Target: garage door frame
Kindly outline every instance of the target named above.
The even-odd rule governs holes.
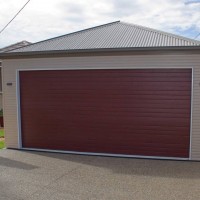
[[[192,153],[192,124],[193,104],[193,99],[194,73],[194,68],[192,67],[184,67],[186,68],[176,67],[154,68],[150,67],[126,68],[111,68],[99,67],[97,68],[49,68],[19,69],[16,70],[16,89],[17,109],[17,114],[18,134],[18,143],[19,149],[26,150],[37,151],[50,152],[61,153],[65,153],[83,155],[92,155],[105,156],[118,157],[139,158],[161,159],[172,160],[191,160],[192,158],[191,151]],[[190,137],[189,154],[189,158],[169,157],[152,156],[132,155],[117,154],[103,153],[83,152],[70,151],[56,150],[47,149],[29,148],[24,148],[22,145],[22,141],[21,120],[21,116],[20,95],[20,81],[19,77],[20,71],[47,71],[52,70],[50,71],[56,70],[54,71],[63,70],[71,70],[75,71],[78,70],[97,70],[110,69],[114,70],[123,69],[133,69],[131,70],[138,69],[144,69],[142,70],[149,69],[190,69],[192,70],[191,81],[191,102],[190,123]]]

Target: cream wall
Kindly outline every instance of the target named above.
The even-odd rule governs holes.
[[[108,56],[74,57],[46,58],[18,59],[3,60],[3,87],[4,113],[5,133],[6,143],[7,147],[14,148],[19,148],[18,139],[18,133],[17,110],[16,85],[16,70],[19,69],[79,69],[109,68],[111,69],[118,68],[165,68],[193,68],[194,75],[193,102],[192,116],[191,157],[192,160],[200,160],[200,84],[200,55],[196,54],[184,54],[176,54],[158,55],[143,55],[115,56]],[[14,84],[11,86],[7,86],[6,83],[11,82]]]

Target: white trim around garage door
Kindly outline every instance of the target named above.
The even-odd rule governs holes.
[[[17,99],[16,97],[17,101],[17,116],[18,132],[18,145],[19,149],[22,149],[22,138],[21,123],[21,107],[20,92],[20,85],[19,74],[19,70],[17,70],[16,75],[16,95]]]
[[[190,123],[190,143],[189,156],[189,160],[192,160],[192,133],[193,119],[193,101],[194,91],[193,93],[194,87],[194,68],[190,68],[192,69],[191,85],[191,108]]]
[[[61,153],[73,154],[82,155],[105,156],[114,157],[135,158],[159,159],[170,160],[191,160],[192,158],[192,123],[193,103],[193,97],[194,75],[194,71],[193,67],[187,67],[183,68],[181,67],[157,68],[148,68],[150,67],[141,68],[137,67],[139,68],[83,68],[76,69],[70,68],[60,68],[58,69],[52,68],[26,69],[20,69],[16,70],[16,85],[17,105],[17,113],[18,133],[18,145],[19,149],[25,150],[36,151],[48,152]],[[24,148],[22,144],[21,120],[21,115],[20,94],[20,82],[19,75],[20,71],[40,71],[61,70],[95,70],[98,69],[114,69],[118,70],[123,69],[170,69],[191,69],[192,71],[191,84],[191,108],[190,129],[190,141],[189,154],[189,158],[171,157],[150,156],[133,155],[115,154],[102,153],[88,152],[64,151],[62,150],[38,149],[36,148]]]

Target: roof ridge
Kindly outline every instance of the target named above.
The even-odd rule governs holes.
[[[119,22],[122,24],[123,24],[131,26],[137,27],[144,30],[149,31],[153,31],[151,32],[163,34],[167,36],[170,36],[176,38],[185,40],[189,42],[193,42],[200,45],[200,41],[193,39],[182,36],[175,34],[159,30],[145,26],[140,25],[126,22],[122,21]]]
[[[45,40],[37,41],[39,42],[32,43],[29,45],[22,47],[18,48],[21,49],[19,48],[24,48],[32,46],[40,43],[47,42],[52,40],[57,39],[71,35],[80,33],[81,32],[87,31],[95,28],[99,28],[104,26],[111,25],[115,23],[119,23],[121,21],[119,20],[117,21],[115,21],[100,25],[95,26],[88,28],[77,31],[76,31],[62,35],[55,37],[50,38]]]

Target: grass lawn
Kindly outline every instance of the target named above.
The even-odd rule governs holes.
[[[5,145],[4,141],[0,141],[0,149],[4,148],[5,146]]]
[[[4,135],[4,129],[0,129],[0,137],[3,137]]]
[[[4,141],[0,141],[0,149],[4,148],[5,146],[5,142]],[[0,137],[3,137],[4,135],[4,130],[2,129],[0,129]]]

